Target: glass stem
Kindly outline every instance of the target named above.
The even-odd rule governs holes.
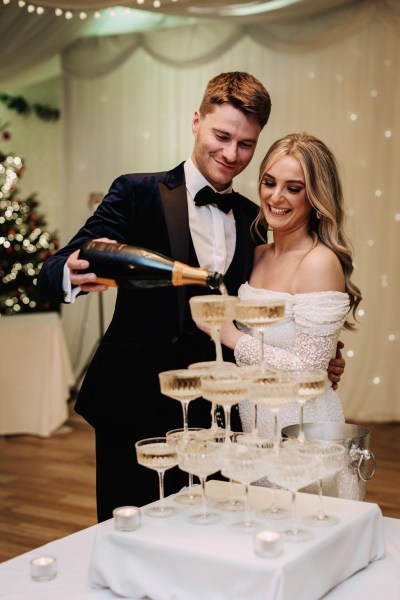
[[[273,433],[273,450],[278,453],[280,444],[280,438],[278,441],[278,428],[277,411],[272,411],[273,415],[274,422]],[[277,489],[275,484],[272,484],[273,499],[270,509],[272,513],[279,513],[280,511],[279,507],[278,507],[276,499],[276,495]]]
[[[292,519],[292,531],[293,535],[297,535],[299,531],[298,521],[297,516],[296,497],[296,493],[295,491],[291,491],[291,499]]]
[[[256,434],[258,433],[258,406],[256,402],[253,402],[254,408],[254,420],[253,433]]]
[[[189,402],[182,402],[181,405],[182,403],[183,422],[183,431],[186,432],[188,431],[188,408]]]
[[[231,407],[229,406],[224,406],[225,422],[225,443],[229,443],[230,442],[231,430],[231,424],[230,426],[231,418]]]
[[[319,509],[317,515],[318,521],[322,521],[326,519],[326,517],[323,504],[323,482],[322,478],[318,478],[318,489],[319,505]]]
[[[200,478],[201,486],[202,506],[202,511],[203,515],[206,515],[207,511],[206,501],[206,497],[205,486],[206,480],[205,476]]]
[[[249,484],[245,483],[244,486],[244,521],[246,524],[250,524],[250,520],[249,499]]]
[[[272,490],[273,496],[272,503],[270,509],[271,512],[274,513],[278,513],[279,511],[279,510],[276,499],[276,485],[274,484],[272,484]]]
[[[300,442],[304,442],[305,440],[304,427],[304,403],[300,402],[299,424],[299,428],[298,441]]]
[[[280,442],[280,436],[278,433],[278,417],[277,412],[275,409],[273,412],[272,410],[273,416],[273,423],[274,421],[273,430],[273,449],[275,452],[279,452]]]
[[[264,353],[264,329],[260,329],[259,331],[260,347],[260,366],[263,367],[264,367],[264,358],[265,360]]]
[[[218,429],[217,414],[217,410],[218,406],[217,404],[213,402],[211,405],[211,427],[213,430],[217,430]]]
[[[234,494],[234,490],[235,484],[233,479],[231,477],[229,480],[229,500],[228,500],[230,504],[234,505],[235,501]]]
[[[215,345],[216,353],[216,366],[218,367],[222,367],[223,363],[222,347],[220,339],[219,331],[219,327],[212,327],[210,331],[210,334],[213,341]]]
[[[163,504],[164,504],[164,477],[165,471],[158,471],[159,481],[159,493],[160,503]]]

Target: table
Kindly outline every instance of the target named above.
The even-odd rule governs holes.
[[[29,434],[47,437],[62,425],[68,419],[68,408],[67,403],[70,387],[75,383],[60,316],[57,312],[43,312],[0,317],[0,336],[2,352],[0,362],[0,435]]]
[[[109,600],[118,598],[108,589],[94,588],[90,586],[88,573],[95,539],[98,532],[110,527],[111,522],[107,521],[86,529],[0,564],[0,597],[4,600],[81,600]],[[367,600],[376,600],[379,596],[391,600],[400,599],[400,519],[384,518],[385,546],[385,557],[369,564],[367,568],[363,569],[338,585],[324,596],[324,600],[353,600],[358,597]],[[29,560],[35,556],[42,556],[48,554],[56,556],[58,563],[58,575],[54,580],[40,583],[31,579],[29,569]],[[252,600],[247,597],[240,600]]]

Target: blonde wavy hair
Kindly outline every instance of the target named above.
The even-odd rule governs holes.
[[[319,241],[334,251],[341,263],[345,279],[345,290],[350,300],[350,311],[355,321],[357,308],[362,299],[360,290],[352,281],[351,277],[354,269],[352,248],[344,229],[345,214],[342,188],[337,161],[331,150],[319,139],[307,133],[291,133],[274,142],[267,152],[261,163],[259,171],[259,192],[264,174],[276,160],[284,156],[289,155],[297,159],[302,167],[305,180],[307,197],[314,210],[311,211],[308,226],[309,233],[314,240],[313,247]],[[263,208],[261,208],[253,224],[253,231],[266,242],[264,233],[268,226]],[[355,324],[346,320],[344,327],[350,330],[356,329]]]

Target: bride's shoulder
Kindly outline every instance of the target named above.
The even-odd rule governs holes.
[[[332,268],[333,266],[337,266],[341,267],[339,259],[336,253],[329,247],[322,243],[318,243],[311,251],[307,253],[302,262],[305,267],[315,267],[322,264],[324,267],[329,266]]]
[[[303,259],[296,275],[296,293],[331,291],[343,292],[345,288],[344,273],[339,259],[335,252],[323,244],[319,244],[309,252]]]

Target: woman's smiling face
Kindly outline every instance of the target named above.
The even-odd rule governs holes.
[[[260,199],[268,225],[274,230],[283,228],[296,229],[303,226],[307,228],[312,207],[308,199],[303,170],[299,160],[290,155],[286,155],[279,158],[264,172],[260,186]]]

